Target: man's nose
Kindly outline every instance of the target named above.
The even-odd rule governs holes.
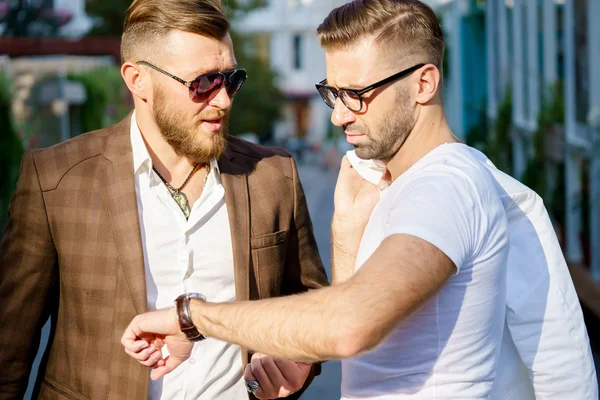
[[[225,85],[222,85],[220,89],[219,89],[209,97],[208,104],[213,107],[225,110],[231,108],[232,100],[228,93]]]
[[[355,122],[357,116],[343,104],[342,100],[338,97],[336,100],[334,108],[331,117],[331,121],[334,125],[339,126],[343,126]]]

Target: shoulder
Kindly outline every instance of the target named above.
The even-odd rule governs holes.
[[[112,131],[112,127],[86,133],[48,148],[31,150],[28,152],[33,160],[38,174],[42,190],[51,190],[56,188],[61,179],[73,168],[84,161],[92,159],[102,155],[107,139]]]
[[[277,175],[282,174],[286,177],[292,179],[295,172],[295,163],[291,154],[282,148],[274,147],[267,147],[257,144],[251,143],[242,139],[234,137],[228,137],[228,149],[235,158],[240,157],[245,158],[252,162],[255,166],[253,172],[260,174],[264,173]]]
[[[426,190],[438,193],[443,196],[439,200],[446,198],[452,201],[452,197],[456,197],[474,200],[479,199],[485,202],[499,202],[498,193],[492,176],[488,169],[474,156],[468,146],[456,144],[451,144],[435,150],[434,154],[429,155],[418,164],[414,170],[409,172],[405,178],[401,177],[402,185],[397,189],[413,194]]]

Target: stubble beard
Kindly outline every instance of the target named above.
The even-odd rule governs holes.
[[[224,153],[227,143],[229,116],[228,112],[216,110],[205,110],[190,120],[183,117],[174,106],[170,106],[168,102],[160,88],[155,88],[154,93],[153,113],[155,122],[165,140],[174,150],[179,155],[184,156],[196,163],[207,163],[214,159],[218,159]],[[217,117],[222,118],[222,126],[218,132],[209,132],[202,129],[200,125],[203,119],[212,119]]]
[[[396,105],[383,116],[374,136],[367,127],[357,127],[352,131],[364,134],[369,140],[367,143],[355,145],[355,151],[357,156],[362,159],[380,160],[386,162],[392,159],[400,149],[410,134],[415,124],[413,115],[408,106],[409,95],[404,91],[399,90]]]

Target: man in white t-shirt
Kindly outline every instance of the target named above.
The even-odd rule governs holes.
[[[334,286],[298,296],[254,302],[212,303],[194,299],[190,303],[191,321],[202,334],[236,343],[276,357],[300,361],[334,359],[343,359],[342,398],[347,399],[488,399],[491,393],[505,320],[506,266],[509,239],[506,214],[491,176],[466,145],[460,144],[449,128],[442,104],[442,65],[444,42],[438,19],[430,7],[417,0],[357,0],[333,10],[317,31],[326,53],[327,79],[316,86],[327,105],[333,108],[332,123],[342,127],[359,158],[385,160],[390,186],[380,194],[378,188],[362,179],[344,159],[335,192],[335,211],[332,226]],[[123,336],[122,343],[132,354],[146,340],[165,337],[171,356],[156,365],[158,373],[168,373],[189,356],[189,345],[182,334],[176,310],[172,308],[137,316]],[[247,368],[245,378],[261,382],[255,393],[260,399],[267,380]]]

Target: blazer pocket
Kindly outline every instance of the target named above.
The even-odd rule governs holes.
[[[252,258],[258,293],[260,298],[266,298],[278,296],[280,292],[287,247],[287,243],[288,231],[280,231],[275,233],[251,238]]]
[[[82,400],[88,400],[85,396],[81,395],[55,380],[47,376],[43,380],[41,384],[39,398],[41,400],[63,400],[67,399]]]
[[[287,241],[288,231],[280,231],[275,233],[253,237],[251,239],[251,245],[252,249],[260,249],[266,247],[273,246],[281,243]]]

